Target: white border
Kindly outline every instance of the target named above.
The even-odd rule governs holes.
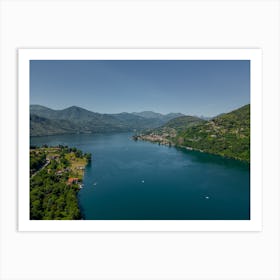
[[[18,52],[18,71],[19,81],[18,86],[19,104],[18,125],[19,141],[18,168],[19,172],[18,181],[19,206],[18,207],[18,230],[21,231],[262,231],[262,93],[262,74],[261,49],[20,49]],[[240,60],[251,60],[251,192],[250,196],[251,202],[251,220],[237,221],[232,220],[224,221],[209,221],[199,220],[195,221],[185,220],[160,221],[148,220],[114,221],[106,220],[102,221],[92,220],[66,221],[41,221],[29,220],[29,66],[30,60],[43,60],[145,60]]]

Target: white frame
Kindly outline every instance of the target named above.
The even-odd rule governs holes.
[[[262,107],[262,53],[260,49],[18,49],[18,87],[19,105],[18,124],[19,145],[18,166],[19,170],[18,183],[19,204],[18,207],[18,230],[21,231],[262,231],[262,225]],[[139,60],[234,60],[251,60],[250,80],[251,98],[251,155],[250,174],[251,178],[250,205],[251,220],[213,220],[209,221],[203,220],[119,220],[115,221],[107,220],[81,220],[75,221],[41,220],[29,220],[29,93],[29,72],[30,60]]]

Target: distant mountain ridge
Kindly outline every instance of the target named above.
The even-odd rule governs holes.
[[[151,119],[155,118],[156,119],[161,119],[165,121],[168,121],[172,119],[177,117],[184,116],[183,114],[179,113],[170,113],[166,114],[156,113],[152,111],[143,111],[141,112],[133,112],[132,114],[145,118]]]
[[[92,118],[95,118],[103,114],[95,113],[77,106],[72,106],[64,109],[58,110],[50,109],[50,108],[39,105],[30,105],[30,114],[33,114],[42,117],[50,119],[64,119],[77,121],[86,120],[92,120]]]
[[[39,105],[30,105],[30,136],[37,136],[74,133],[92,133],[115,132],[122,132],[147,129],[154,128],[163,125],[166,121],[183,114],[177,113],[173,113],[165,115],[159,113],[151,112],[149,117],[145,112],[135,113],[103,114],[90,111],[80,107],[74,106],[65,109],[57,110],[51,109],[47,107]]]
[[[207,121],[194,116],[187,116],[183,115],[172,119],[167,122],[163,125],[156,128],[147,130],[142,132],[143,135],[147,135],[153,133],[151,134],[160,135],[174,137],[181,131],[182,131],[187,128],[200,124]]]
[[[205,122],[203,119],[193,116],[181,116],[179,117],[173,118],[164,125],[165,128],[172,128],[178,130],[176,131],[180,131],[189,127],[197,125],[202,123]]]

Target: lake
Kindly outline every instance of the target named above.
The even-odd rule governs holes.
[[[131,140],[132,133],[115,133],[113,134],[88,134],[35,137],[30,138],[31,145],[40,145],[44,144],[53,145],[61,144],[76,147],[84,152],[92,152],[92,162],[86,167],[84,179],[84,187],[78,193],[79,203],[84,219],[91,220],[219,220],[250,220],[250,169],[248,164],[237,161],[203,153],[140,141]]]

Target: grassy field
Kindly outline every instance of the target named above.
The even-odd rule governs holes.
[[[82,179],[82,178],[84,174],[84,169],[87,163],[87,159],[83,157],[84,158],[77,157],[75,153],[73,152],[66,154],[65,157],[69,162],[70,167],[71,171],[77,178]]]

